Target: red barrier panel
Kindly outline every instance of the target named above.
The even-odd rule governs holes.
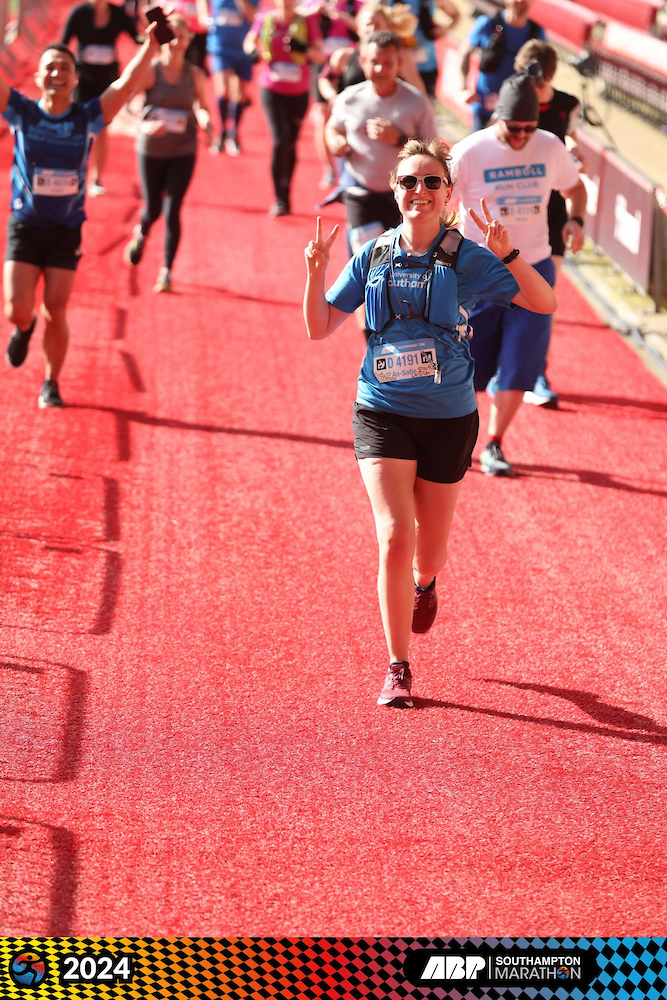
[[[648,36],[641,32],[611,21],[605,28],[603,35],[592,48],[601,59],[612,56],[625,63],[631,63],[653,75],[663,78],[667,84],[667,42]]]
[[[578,4],[596,13],[599,19],[603,21],[617,21],[649,34],[655,25],[657,14],[663,5],[663,0],[620,0],[575,0]]]
[[[542,26],[550,38],[573,51],[578,51],[586,47],[594,25],[600,20],[595,14],[571,0],[536,0],[530,10],[530,17]]]
[[[622,268],[643,291],[648,292],[651,279],[652,246],[655,204],[655,187],[653,183],[585,133],[579,130],[577,139],[586,167],[586,173],[582,175],[588,194],[586,229],[591,238],[612,260]]]

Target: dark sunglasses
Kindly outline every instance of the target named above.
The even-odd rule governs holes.
[[[413,175],[404,175],[397,178],[397,183],[405,190],[413,190],[416,186],[419,180],[422,180],[426,189],[435,191],[440,189],[444,181],[443,177],[436,175],[429,175],[419,178]]]
[[[537,130],[538,126],[536,125],[529,125],[525,126],[521,125],[511,125],[505,122],[506,130],[511,134],[521,134],[519,133],[531,134]]]

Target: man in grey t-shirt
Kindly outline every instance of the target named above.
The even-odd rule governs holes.
[[[341,181],[345,186],[341,196],[347,210],[350,246],[354,253],[366,242],[399,223],[400,217],[389,181],[390,172],[396,165],[399,150],[409,138],[434,139],[437,133],[430,101],[425,95],[398,78],[400,66],[400,39],[390,31],[378,31],[371,34],[360,47],[360,62],[367,78],[364,82],[347,88],[336,98],[326,129],[326,141],[333,154],[347,157]]]

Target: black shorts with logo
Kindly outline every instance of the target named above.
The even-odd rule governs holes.
[[[32,226],[17,219],[14,215],[10,215],[7,224],[7,240],[5,260],[28,263],[43,269],[49,267],[76,270],[81,254],[81,226],[71,228],[64,226],[42,227]]]
[[[374,457],[394,458],[417,461],[417,476],[428,481],[440,483],[455,483],[461,480],[469,467],[479,428],[479,416],[477,410],[465,416],[454,418],[417,418],[371,409],[355,403],[353,420],[355,456],[359,459]]]

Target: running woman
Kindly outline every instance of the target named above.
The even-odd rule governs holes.
[[[175,38],[162,46],[159,58],[154,62],[144,83],[146,91],[137,144],[139,167],[145,203],[140,222],[124,252],[125,262],[132,267],[140,263],[151,228],[164,210],[165,220],[164,263],[153,290],[157,292],[172,292],[171,271],[181,236],[180,210],[194,171],[197,148],[197,125],[204,129],[207,145],[211,143],[212,125],[207,103],[204,71],[186,61],[185,56],[191,40],[187,19],[178,13],[167,18]]]
[[[262,62],[260,82],[262,104],[272,133],[273,143],[271,167],[276,201],[269,214],[276,217],[290,214],[290,191],[292,177],[296,163],[296,145],[300,129],[308,107],[310,82],[309,63],[322,64],[324,59],[320,30],[315,16],[306,17],[296,12],[296,0],[277,0],[275,9],[260,11],[243,45],[247,53],[256,52]]]
[[[139,85],[159,47],[153,39],[154,25],[147,29],[145,43],[118,78],[99,96],[81,105],[71,99],[78,82],[74,55],[61,43],[48,46],[41,55],[35,79],[41,95],[38,102],[28,99],[0,78],[0,113],[10,125],[15,144],[11,181],[12,190],[4,274],[5,315],[15,326],[5,357],[11,366],[18,367],[24,362],[36,323],[35,294],[40,275],[44,278],[42,314],[46,323],[44,334],[45,380],[38,400],[40,408],[64,406],[57,383],[66,355],[69,337],[66,312],[80,255],[81,227],[85,219],[86,170],[93,140],[107,126]]]
[[[244,41],[254,19],[259,0],[197,0],[200,21],[206,20],[210,15],[207,48],[214,89],[217,98],[221,124],[219,140],[211,148],[212,152],[226,152],[232,156],[238,156],[242,151],[239,140],[239,130],[242,114],[250,103],[249,86],[252,76],[252,60],[244,51]]]
[[[76,102],[85,103],[102,94],[119,75],[119,66],[116,49],[116,43],[119,36],[126,32],[134,41],[139,41],[134,19],[128,15],[123,7],[103,0],[88,0],[73,9],[66,23],[61,42],[67,46],[75,37],[78,44],[76,61],[79,82],[73,98]],[[98,136],[93,155],[94,175],[87,191],[92,196],[102,195],[106,193],[102,183],[102,175],[108,156],[108,138],[105,131]]]
[[[315,238],[305,250],[307,277],[303,311],[310,340],[329,337],[364,301],[372,333],[360,374],[354,416],[355,452],[374,515],[379,547],[378,593],[390,664],[377,704],[412,708],[409,633],[426,633],[437,615],[436,577],[445,565],[449,532],[464,473],[468,469],[479,426],[473,383],[473,364],[467,340],[467,313],[480,296],[510,307],[513,302],[539,312],[552,313],[558,304],[550,285],[514,251],[506,229],[493,219],[482,200],[482,218],[474,216],[487,244],[484,248],[462,237],[451,226],[455,218],[447,211],[452,192],[447,148],[439,139],[429,143],[411,138],[402,149],[390,180],[403,222],[356,252],[330,290],[325,293],[325,273],[338,227],[324,240],[319,218]]]

